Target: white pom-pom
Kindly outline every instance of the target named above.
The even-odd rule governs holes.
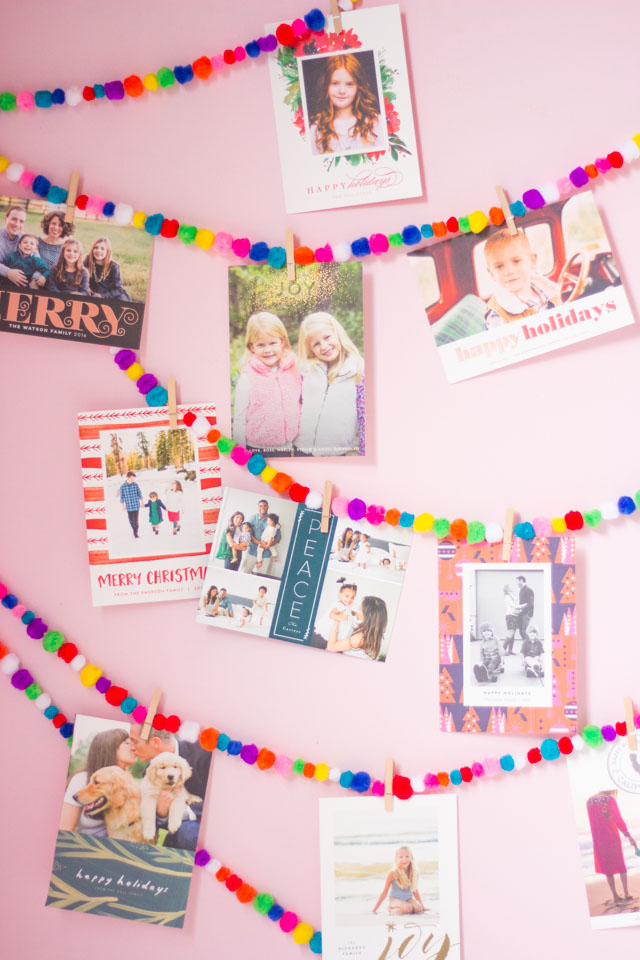
[[[339,0],[338,5],[340,10],[347,12],[353,10],[353,0]]]
[[[558,202],[560,199],[560,193],[556,183],[548,182],[543,185],[539,190],[547,204]]]
[[[572,744],[575,752],[579,752],[583,750],[585,746],[585,742],[580,734],[575,734],[571,739]]]
[[[525,768],[527,764],[527,759],[525,755],[518,753],[512,754],[514,762],[514,766],[516,770],[521,770]]]
[[[132,206],[122,203],[117,203],[113,215],[113,221],[122,226],[127,226],[132,222],[134,211]]]
[[[419,776],[414,776],[410,778],[410,782],[413,793],[418,794],[422,793],[426,790],[423,778]]]
[[[5,675],[11,676],[20,668],[20,661],[18,657],[15,653],[8,653],[0,662],[2,671]]]
[[[74,671],[79,672],[83,669],[87,662],[86,658],[83,654],[78,654],[70,661],[70,666]]]
[[[331,246],[335,262],[345,262],[351,259],[351,249],[349,244],[343,242],[339,242]]]
[[[5,172],[5,176],[12,182],[17,183],[22,175],[25,169],[24,165],[17,163],[10,163]]]
[[[341,774],[341,769],[334,767],[330,769],[329,776],[329,780],[333,782],[339,782]]]
[[[630,162],[636,159],[640,156],[640,149],[634,140],[630,140],[625,142],[624,142],[620,148],[620,152],[622,155],[625,162]]]
[[[179,729],[178,736],[179,740],[187,741],[193,743],[198,741],[201,727],[197,721],[184,720]]]
[[[192,424],[190,429],[194,432],[197,437],[206,437],[207,433],[211,430],[211,425],[207,419],[204,416],[198,415]]]
[[[110,347],[108,348],[111,355],[114,356],[122,349],[119,345],[115,347]]]
[[[50,695],[42,693],[34,701],[36,706],[39,710],[43,712],[51,705],[52,701]]]
[[[600,506],[600,511],[603,518],[609,520],[618,518],[619,514],[617,504],[611,501],[607,501]]]
[[[211,874],[215,876],[215,875],[221,867],[222,865],[220,861],[212,857],[206,865],[204,869]]]
[[[498,523],[487,523],[485,530],[485,538],[488,543],[497,543],[503,541],[503,529]]]
[[[305,505],[310,509],[316,510],[321,509],[323,502],[323,496],[320,492],[311,490],[307,496],[305,500]]]
[[[73,107],[79,104],[82,100],[82,90],[77,86],[72,86],[65,91],[65,101],[69,106]]]

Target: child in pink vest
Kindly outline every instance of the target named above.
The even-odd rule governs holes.
[[[233,423],[233,439],[244,446],[265,452],[290,451],[299,430],[301,394],[301,380],[285,327],[279,318],[269,312],[259,312],[249,317],[245,341],[245,361],[236,387]]]

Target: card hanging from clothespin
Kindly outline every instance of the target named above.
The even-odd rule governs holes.
[[[141,737],[143,740],[147,740],[151,737],[152,724],[158,709],[159,702],[162,696],[162,689],[156,689],[152,697],[141,732]]]
[[[329,532],[330,512],[332,493],[332,481],[326,481],[324,487],[321,520],[321,532],[325,534]]]
[[[507,225],[510,235],[515,236],[517,235],[518,231],[506,194],[503,187],[499,185],[494,187],[502,210],[504,214]]]
[[[336,34],[341,34],[343,31],[341,16],[341,12],[338,4],[338,0],[330,0],[330,11],[333,23],[333,29]]]
[[[513,536],[514,518],[514,512],[513,508],[508,508],[505,515],[504,532],[502,552],[502,562],[510,562],[512,540]]]
[[[387,758],[385,765],[384,798],[384,808],[385,812],[393,812],[393,788],[394,766],[394,762],[392,758]]]
[[[295,282],[296,278],[296,267],[294,257],[294,237],[293,230],[287,227],[285,237],[286,260],[287,264],[287,278],[289,282]]]
[[[64,219],[65,223],[73,223],[75,212],[75,208],[79,186],[79,177],[80,175],[78,171],[72,171],[69,182],[65,213]]]
[[[176,382],[174,378],[169,378],[167,390],[168,394],[168,407],[169,423],[170,429],[177,430],[177,415],[176,392]]]
[[[632,698],[625,698],[624,701],[626,727],[627,729],[627,739],[630,752],[635,754],[637,751],[637,733],[635,724],[634,709]]]

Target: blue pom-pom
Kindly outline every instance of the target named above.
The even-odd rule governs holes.
[[[164,387],[159,384],[152,388],[145,396],[146,402],[148,406],[157,406],[161,407],[166,405],[168,401],[168,392]]]
[[[402,237],[404,245],[414,245],[421,242],[422,236],[420,229],[414,225],[409,225],[402,229]]]
[[[359,793],[364,793],[369,790],[371,783],[371,778],[369,774],[363,770],[354,774],[351,784],[351,789]]]
[[[275,902],[268,912],[267,916],[273,921],[279,921],[285,912],[283,907],[276,903]]]
[[[34,99],[37,107],[44,108],[46,109],[51,107],[52,103],[52,95],[50,91],[40,90],[41,91],[36,91]]]
[[[229,755],[234,756],[239,755],[242,749],[242,742],[235,740],[230,740],[227,747],[227,751]]]
[[[618,509],[621,514],[626,515],[632,514],[635,511],[636,507],[634,500],[628,496],[623,496],[618,499]]]
[[[56,88],[52,93],[52,103],[58,105],[64,104],[65,100],[65,94],[63,88]]]
[[[321,10],[314,8],[304,15],[304,21],[307,27],[312,31],[319,32],[323,30],[325,25],[325,17]]]
[[[231,742],[229,736],[223,733],[219,733],[216,747],[220,752],[225,752]]]
[[[74,728],[74,724],[71,722],[64,722],[59,729],[60,735],[65,739],[67,739],[73,735]]]
[[[421,227],[422,236],[426,239],[432,238],[434,236],[434,232],[431,224],[423,224]]]
[[[247,463],[247,468],[252,475],[257,476],[262,473],[262,472],[267,465],[266,459],[260,454],[253,454]]]
[[[518,523],[514,528],[514,534],[519,537],[526,540],[532,540],[535,536],[535,531],[531,523],[527,521]]]
[[[358,257],[362,257],[370,254],[371,252],[369,241],[367,237],[361,237],[351,243],[351,249],[354,256]]]
[[[353,773],[350,771],[344,771],[340,777],[340,786],[346,789],[350,788],[354,777]]]
[[[406,512],[402,512],[400,518],[399,525],[407,528],[412,526],[415,519],[414,515]]]
[[[192,66],[190,64],[185,66],[176,66],[173,71],[175,77],[179,84],[184,84],[190,82],[193,78],[194,75]]]
[[[113,217],[115,210],[115,203],[109,201],[104,204],[102,212],[103,216],[108,217]]]
[[[7,593],[4,597],[1,602],[4,607],[8,609],[13,609],[18,604],[18,600],[17,596],[11,593]]]
[[[510,204],[510,208],[512,215],[518,217],[526,215],[526,208],[524,204],[520,201],[515,201]]]
[[[93,88],[94,94],[97,99],[104,98],[105,96],[105,86],[102,84],[94,84]]]
[[[248,56],[252,58],[257,58],[261,53],[259,45],[256,41],[249,41],[245,46],[245,50]]]
[[[46,197],[50,189],[51,185],[50,181],[42,175],[39,175],[34,178],[32,185],[32,191],[37,195],[41,197]]]
[[[267,243],[263,242],[258,242],[251,245],[249,253],[249,259],[258,262],[266,260],[269,253],[269,248]]]
[[[560,750],[557,741],[551,738],[548,738],[543,741],[540,746],[540,751],[543,758],[550,761],[557,759],[560,755]]]
[[[45,718],[50,719],[55,718],[59,712],[58,708],[54,705],[50,705],[45,709],[44,714]]]
[[[462,781],[462,777],[461,773],[459,769],[454,769],[449,773],[450,781],[455,785],[460,785]]]
[[[28,610],[22,615],[21,620],[24,625],[28,625],[35,617],[35,612]]]
[[[144,227],[145,231],[153,236],[159,235],[164,219],[163,215],[159,213],[148,216],[146,219]]]
[[[320,931],[316,931],[313,935],[309,943],[309,947],[312,953],[318,955],[322,954],[322,939]]]
[[[136,699],[130,696],[126,696],[120,705],[121,711],[126,714],[131,714],[136,707],[138,702]]]
[[[267,258],[267,263],[272,267],[276,269],[280,269],[286,265],[286,249],[280,246],[270,247]]]
[[[64,188],[57,186],[51,186],[47,195],[47,201],[56,204],[66,202],[68,195],[68,191]]]
[[[513,756],[506,754],[500,758],[500,767],[506,772],[510,772],[514,770],[515,764]]]

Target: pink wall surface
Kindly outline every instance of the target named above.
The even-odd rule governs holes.
[[[186,222],[278,244],[288,225],[310,247],[492,206],[494,183],[503,183],[513,197],[614,149],[637,132],[637,44],[640,10],[626,0],[541,0],[537,3],[401,0],[426,194],[421,200],[286,217],[265,58],[237,66],[211,81],[139,99],[0,116],[0,152],[63,184],[74,167],[82,171],[84,189]],[[434,538],[416,535],[388,663],[374,666],[196,625],[191,601],[95,609],[91,606],[75,416],[78,411],[134,405],[138,393],[102,348],[4,334],[0,340],[3,452],[0,485],[2,580],[144,702],[161,685],[169,711],[277,751],[381,776],[387,755],[409,776],[531,746],[528,740],[438,734],[436,551]],[[636,434],[638,343],[635,327],[454,387],[446,383],[407,259],[399,254],[365,263],[370,447],[365,460],[301,461],[294,470],[301,481],[317,487],[328,477],[347,495],[442,516],[500,520],[510,503],[525,517],[596,506],[640,486]],[[282,959],[310,954],[199,870],[194,878],[183,932],[44,908],[68,758],[67,747],[33,707],[3,680],[0,698],[2,847],[0,947],[15,960],[150,955]],[[461,934],[465,960],[572,955],[595,960],[607,949],[628,955],[638,947],[639,930],[590,931],[565,767],[560,762],[459,791]],[[113,5],[23,0],[2,9],[2,89],[36,89],[107,80],[211,55],[261,34],[263,22],[300,16],[310,4],[144,0]],[[320,923],[317,800],[340,791],[302,778],[282,779],[216,754],[201,841],[233,870],[317,927]],[[215,399],[223,428],[229,428],[226,259],[162,239],[157,242],[141,360],[163,380],[176,376],[181,403]],[[636,557],[638,516],[578,536],[581,722],[621,719],[625,694],[640,700]],[[638,231],[640,163],[593,186],[634,309],[640,299]],[[120,716],[59,661],[45,655],[5,612],[0,634],[66,711]],[[259,491],[262,484],[225,459],[223,481]]]

